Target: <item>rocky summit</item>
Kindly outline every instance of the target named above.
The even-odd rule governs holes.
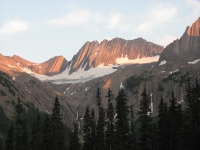
[[[74,72],[80,68],[85,67],[84,69],[87,70],[93,67],[93,68],[96,67],[101,64],[107,65],[110,64],[117,64],[116,60],[117,58],[126,57],[130,60],[133,60],[139,58],[141,59],[146,57],[150,57],[158,55],[160,55],[164,48],[165,47],[161,46],[155,44],[151,42],[147,42],[147,41],[141,38],[139,38],[132,40],[126,40],[119,38],[114,38],[114,39],[107,41],[109,40],[104,40],[100,42],[96,41],[88,42],[85,43],[79,51],[72,59],[68,64],[71,68],[70,70],[70,74]]]
[[[9,56],[3,56],[1,53],[0,55],[0,70],[1,70],[11,75],[11,76],[15,76],[15,77],[25,72],[30,74],[31,73],[36,73],[38,74],[51,76],[52,75],[58,74],[65,70],[67,66],[67,60],[62,56],[56,56],[52,58],[45,62],[38,64],[39,63],[34,63],[24,59],[19,56],[15,55],[11,57]]]
[[[159,63],[164,60],[165,60],[168,62],[174,62],[179,61],[185,59],[191,59],[199,58],[200,54],[200,18],[199,18],[192,24],[191,28],[189,25],[186,29],[184,33],[181,38],[174,41],[167,46],[162,53],[159,60]]]

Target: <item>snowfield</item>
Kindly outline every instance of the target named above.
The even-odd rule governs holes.
[[[143,64],[147,63],[156,62],[158,61],[160,56],[158,55],[152,57],[148,57],[140,59],[138,55],[138,58],[137,59],[131,60],[128,59],[127,54],[124,58],[122,54],[121,58],[117,58],[116,61],[117,64]]]
[[[126,64],[141,64],[154,62],[158,61],[159,57],[159,55],[151,57],[147,57],[145,58],[139,59],[139,55],[137,59],[133,60],[129,60],[127,56],[127,54],[124,58],[122,54],[122,57],[116,59],[116,63],[119,65],[114,65],[110,64],[106,66],[103,65],[105,64],[100,64],[100,65],[94,68],[90,68],[89,70],[85,71],[85,69],[86,65],[81,67],[75,72],[71,74],[69,74],[69,73],[71,66],[71,65],[62,72],[62,73],[52,76],[43,75],[37,74],[33,72],[27,68],[22,68],[20,67],[23,71],[37,78],[42,81],[47,81],[56,84],[73,83],[77,83],[81,82],[83,83],[92,79],[104,76],[112,73],[116,71],[119,66]]]
[[[200,60],[200,59],[198,59],[191,62],[188,62],[188,64],[195,64],[199,62]]]
[[[159,66],[162,65],[166,64],[166,60],[164,60],[160,62]]]

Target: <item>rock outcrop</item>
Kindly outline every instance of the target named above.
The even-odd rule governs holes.
[[[151,57],[156,55],[160,55],[164,48],[163,47],[147,41],[141,38],[136,39],[132,40],[126,40],[119,38],[115,38],[109,41],[107,40],[103,40],[103,41],[99,43],[98,41],[86,42],[76,55],[71,59],[73,60],[67,64],[72,66],[71,67],[70,73],[74,73],[77,69],[85,67],[83,69],[87,70],[93,67],[96,67],[101,64],[107,65],[110,64],[116,64],[116,60],[117,58],[126,57],[126,56],[131,60],[138,58]]]
[[[56,56],[52,58],[45,62],[38,65],[32,65],[28,67],[32,70],[32,71],[37,73],[40,74],[51,75],[49,76],[53,75],[58,74],[65,70],[65,69],[67,65],[67,60],[62,56]]]
[[[164,60],[165,60],[168,62],[176,62],[183,59],[190,59],[190,57],[200,57],[200,18],[199,18],[192,24],[191,28],[190,26],[187,27],[185,32],[180,39],[175,40],[164,49],[161,55],[158,63],[159,63]]]

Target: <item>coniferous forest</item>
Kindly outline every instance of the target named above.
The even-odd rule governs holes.
[[[20,98],[15,106],[15,112],[13,120],[5,140],[0,141],[1,146],[0,149],[7,150],[166,150],[200,150],[200,88],[197,78],[195,84],[191,84],[190,79],[188,79],[185,88],[185,97],[182,103],[178,102],[175,96],[175,91],[171,90],[171,99],[167,100],[161,96],[158,108],[158,116],[154,117],[151,116],[150,103],[150,95],[147,93],[145,87],[141,95],[138,114],[134,114],[134,106],[127,106],[128,98],[124,89],[120,89],[116,98],[115,99],[111,89],[108,89],[107,96],[106,96],[108,104],[106,108],[103,107],[101,93],[100,89],[98,87],[96,94],[97,112],[87,106],[84,116],[82,132],[75,121],[73,131],[66,130],[65,126],[62,121],[61,107],[57,96],[55,100],[51,115],[39,114],[37,116],[32,123],[31,129],[28,128],[27,124],[29,121],[24,114],[24,109]],[[81,137],[79,133],[82,133]]]

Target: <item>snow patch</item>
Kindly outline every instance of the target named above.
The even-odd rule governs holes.
[[[87,87],[86,86],[85,91],[88,91],[89,87]]]
[[[79,114],[77,110],[77,114],[76,119],[77,121],[78,119]]]
[[[18,67],[14,66],[7,64],[10,68],[16,68]]]
[[[83,83],[90,80],[98,77],[102,77],[102,76],[110,74],[116,71],[116,69],[112,68],[118,66],[116,65],[112,65],[104,66],[104,64],[101,64],[95,68],[92,68],[86,71],[84,70],[87,64],[87,62],[83,68],[81,67],[75,72],[71,74],[69,74],[70,68],[72,67],[66,68],[61,74],[53,75],[55,76],[50,76],[42,75],[34,73],[29,70],[23,70],[25,71],[31,75],[39,79],[40,80],[45,81],[49,81],[55,84],[73,83],[77,83],[81,82]]]
[[[114,116],[114,120],[117,116],[117,112]]]
[[[178,69],[174,71],[170,71],[169,74],[172,74],[179,71],[179,69]]]
[[[159,73],[164,73],[166,71],[162,71]]]
[[[124,89],[124,85],[123,87],[122,83],[121,81],[120,88],[120,89]]]
[[[159,66],[162,65],[166,64],[166,60],[164,60],[160,62]]]
[[[117,64],[142,64],[154,62],[158,61],[160,56],[158,55],[151,57],[146,57],[141,59],[140,60],[139,55],[137,59],[131,60],[128,59],[127,54],[124,58],[123,55],[123,53],[121,57],[122,58],[117,58],[116,61]]]
[[[191,62],[188,62],[188,64],[195,64],[199,62],[200,60],[200,59],[198,59]]]
[[[153,93],[150,94],[151,100],[150,107],[149,105],[150,111],[146,114],[149,115],[153,113],[153,100],[152,99]]]
[[[126,47],[127,42],[126,40],[125,47]]]
[[[182,100],[177,103],[180,104],[185,100]]]
[[[179,69],[178,69],[174,71],[172,72],[174,73],[179,71]]]

